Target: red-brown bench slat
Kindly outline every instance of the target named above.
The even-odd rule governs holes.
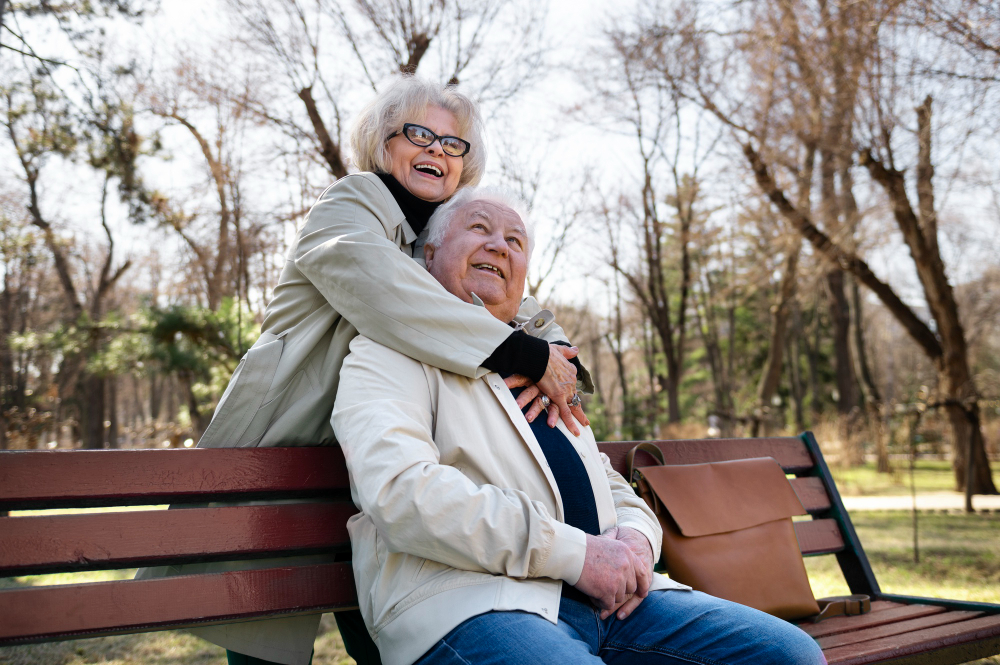
[[[834,519],[821,519],[797,522],[794,523],[796,535],[802,554],[806,556],[834,553],[845,549],[844,541],[838,525]]]
[[[847,617],[834,617],[815,624],[805,623],[798,626],[814,638],[820,638],[825,636],[858,630],[946,612],[944,607],[929,605],[905,605],[883,601],[873,601],[872,606],[872,611],[863,615]]]
[[[995,653],[994,649],[1000,642],[1000,615],[993,615],[927,629],[918,632],[892,636],[831,649],[823,651],[830,665],[863,665],[867,663],[880,662],[958,645],[975,642],[980,642],[968,652],[974,659],[978,653]],[[947,662],[963,662],[949,659]]]
[[[297,503],[290,504],[242,506],[67,515],[52,515],[0,518],[0,575],[10,576],[58,571],[124,568],[185,560],[201,560],[225,558],[249,558],[295,551],[316,552],[350,548],[346,520],[358,510],[350,503]]]
[[[663,451],[666,464],[692,464],[762,457],[774,457],[787,473],[802,473],[812,468],[814,464],[807,448],[800,438],[784,437],[764,439],[732,439],[653,441]],[[613,468],[622,474],[626,473],[625,456],[638,442],[601,442],[598,449],[608,456]],[[645,466],[657,463],[647,454],[639,451],[636,456],[636,466]]]
[[[821,479],[817,477],[803,477],[799,478],[791,478],[790,482],[797,495],[807,512],[814,513],[825,511],[831,509],[831,500],[824,487]]]
[[[93,505],[137,505],[198,500],[208,493],[217,501],[232,495],[315,495],[349,488],[349,480],[342,452],[338,446],[319,447],[224,449],[6,452],[0,458],[0,510]]]
[[[0,591],[0,646],[79,637],[90,637],[121,632],[136,632],[242,620],[260,617],[345,609],[357,606],[351,563],[332,563],[153,579],[17,589]]]
[[[983,612],[961,611],[952,611],[934,614],[920,618],[880,625],[880,626],[840,633],[817,639],[818,644],[825,650],[891,636],[917,632],[932,627],[969,620],[983,615]]]

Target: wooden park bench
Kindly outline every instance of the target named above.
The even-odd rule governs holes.
[[[0,512],[112,506],[145,506],[257,499],[300,499],[295,503],[72,514],[31,514],[0,517],[0,578],[35,574],[114,569],[201,561],[332,553],[327,563],[146,580],[131,580],[50,586],[11,585],[0,591],[0,647],[45,641],[167,629],[305,613],[335,611],[357,606],[345,522],[355,509],[350,500],[347,471],[337,447],[298,448],[104,451],[0,452]],[[835,555],[852,593],[869,594],[873,610],[865,615],[833,618],[801,627],[819,641],[830,663],[956,664],[1000,653],[1000,605],[910,597],[882,593],[813,436],[808,433],[796,438],[657,441],[669,465],[771,456],[781,464],[813,519],[795,523],[804,556]],[[630,442],[610,442],[600,446],[621,472]]]

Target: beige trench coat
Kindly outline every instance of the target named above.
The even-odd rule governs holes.
[[[412,255],[417,237],[385,185],[372,173],[358,173],[339,179],[320,196],[294,239],[272,299],[267,308],[260,338],[241,360],[198,447],[336,445],[330,418],[345,356],[358,332],[414,359],[467,377],[481,377],[489,371],[479,366],[511,332],[510,327],[498,321],[483,308],[460,301],[441,286]],[[319,614],[197,628],[190,631],[229,650],[289,665],[304,665],[309,659],[320,619]],[[275,560],[255,560],[140,569],[137,578],[275,566]],[[561,329],[547,318],[537,332],[550,341],[565,340]],[[521,319],[536,314],[540,310],[532,298],[523,304]],[[301,562],[329,560],[318,556],[301,558]],[[583,380],[590,386],[589,375],[583,372]]]

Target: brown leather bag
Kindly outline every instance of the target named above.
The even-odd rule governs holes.
[[[627,466],[637,492],[656,513],[663,530],[662,560],[671,578],[708,594],[759,609],[778,617],[788,620],[820,615],[820,607],[812,592],[796,537],[791,516],[807,514],[779,464],[770,457],[702,464],[664,466],[662,452],[653,444],[641,443],[627,453]],[[867,599],[841,597],[822,600],[826,606],[821,617],[863,613]],[[633,469],[636,450],[643,450],[656,458],[660,465]]]

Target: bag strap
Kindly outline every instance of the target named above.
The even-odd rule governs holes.
[[[659,465],[666,465],[662,451],[656,446],[648,442],[641,442],[628,451],[626,458],[626,467],[628,471],[628,479],[631,481],[634,474],[634,458],[637,451],[644,451],[650,455],[659,462]]]
[[[865,614],[871,611],[870,596],[862,594],[829,597],[816,600],[821,609],[820,613],[811,618],[811,622],[815,623],[827,618],[838,616],[851,616]]]

